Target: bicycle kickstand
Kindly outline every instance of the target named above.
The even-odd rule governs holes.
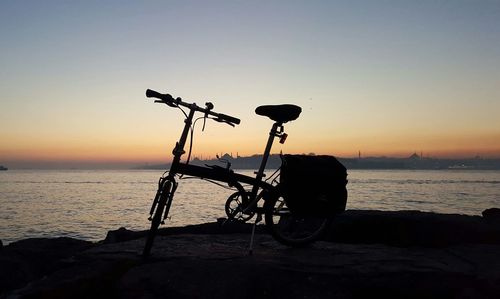
[[[262,219],[262,215],[259,213],[257,213],[257,216],[255,221],[252,227],[252,231],[251,235],[249,251],[249,255],[253,255],[253,247],[255,231],[257,223],[261,221]]]

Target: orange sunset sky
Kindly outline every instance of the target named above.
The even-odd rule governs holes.
[[[215,111],[241,118],[241,124],[234,128],[214,122],[208,122],[204,133],[200,122],[197,126],[193,155],[206,157],[227,152],[243,156],[262,153],[272,121],[254,114],[255,107],[265,104],[293,103],[304,108],[301,117],[285,126],[289,137],[284,145],[276,144],[272,152],[330,154],[343,157],[366,156],[408,156],[414,152],[433,157],[500,157],[500,1],[111,1],[10,1],[0,3],[0,164],[10,168],[81,167],[127,167],[148,163],[163,163],[169,161],[172,148],[181,133],[183,118],[179,111],[145,98],[144,92],[148,87],[202,105],[207,101],[214,102]]]

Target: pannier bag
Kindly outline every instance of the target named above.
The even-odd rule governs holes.
[[[347,175],[346,168],[333,156],[322,155],[318,156],[302,155],[282,155],[282,164],[280,178],[280,183],[282,194],[287,205],[293,213],[308,215],[329,216],[345,211],[347,198]]]

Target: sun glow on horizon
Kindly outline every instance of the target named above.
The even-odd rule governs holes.
[[[293,131],[288,131],[290,136],[286,143],[282,145],[275,141],[272,153],[309,153],[333,155],[344,158],[357,157],[360,151],[363,157],[372,156],[407,157],[415,152],[422,153],[427,157],[442,158],[469,158],[477,156],[485,158],[500,158],[499,136],[468,138],[438,138],[439,142],[422,138],[416,138],[412,144],[408,144],[407,140],[388,137],[374,137],[376,142],[369,138],[328,140],[322,143],[317,143],[301,140],[300,136],[294,136]],[[66,164],[95,165],[103,164],[118,165],[131,165],[158,164],[170,162],[172,158],[171,152],[175,141],[168,144],[164,141],[157,144],[153,142],[145,142],[141,144],[121,144],[111,141],[105,144],[87,145],[64,143],[54,144],[32,148],[21,148],[1,149],[2,164],[10,163],[21,166],[42,164],[47,165],[53,164],[62,165]],[[232,140],[212,140],[211,144],[197,144],[196,137],[191,157],[214,158],[218,154],[230,153],[234,156],[249,156],[262,153],[265,145],[266,132],[262,135],[259,142],[245,142],[244,138]],[[477,146],[471,150],[470,143],[481,142],[481,147]],[[187,152],[182,158],[187,159]],[[185,151],[189,149],[187,144]],[[434,143],[435,147],[431,147]]]
[[[182,1],[107,3],[12,2],[4,3],[0,12],[0,32],[3,44],[0,60],[0,165],[15,167],[43,167],[73,165],[133,165],[143,163],[164,163],[170,161],[172,149],[182,130],[183,116],[178,110],[155,104],[143,95],[148,87],[201,105],[210,100],[215,106],[215,111],[241,118],[242,124],[234,128],[210,121],[201,134],[201,121],[197,124],[192,155],[208,157],[227,152],[247,156],[263,152],[272,121],[253,113],[258,105],[291,103],[301,106],[303,110],[299,119],[284,126],[289,137],[285,146],[275,142],[272,152],[329,154],[343,157],[370,156],[388,156],[405,157],[415,152],[438,158],[473,157],[500,158],[500,39],[500,1],[475,3],[460,0],[447,3],[419,2],[412,3],[363,1],[355,4],[348,1],[288,2],[199,2],[187,4]]]

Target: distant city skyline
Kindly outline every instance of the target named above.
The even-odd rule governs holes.
[[[3,1],[0,5],[0,152],[0,165],[17,168],[127,167],[135,164],[168,162],[183,125],[183,118],[179,111],[146,99],[144,93],[148,87],[202,105],[209,100],[215,105],[215,111],[241,118],[242,123],[234,128],[208,121],[203,134],[198,126],[192,155],[207,156],[222,152],[238,152],[243,156],[262,153],[272,121],[254,114],[255,107],[265,104],[293,103],[303,108],[300,118],[284,126],[289,136],[285,145],[275,144],[272,152],[329,154],[342,157],[373,156],[403,157],[414,152],[440,158],[471,157],[500,158],[500,22],[500,1],[261,1],[85,1],[73,2],[50,0],[46,1]]]
[[[390,157],[358,157],[354,158],[336,157],[348,170],[365,169],[404,169],[427,170],[500,170],[500,159],[484,159],[480,157],[467,158],[463,159],[443,159],[419,156],[416,152],[411,155],[403,158]],[[227,166],[234,170],[243,169],[258,169],[262,160],[262,155],[255,155],[243,157],[239,156],[233,156],[227,153],[217,158],[200,159],[195,156],[189,163],[200,166],[212,165]],[[281,165],[281,158],[279,154],[275,154],[270,156],[265,167],[269,170],[278,169]],[[163,170],[168,169],[170,165],[168,164],[145,164],[134,167],[134,169],[148,169]],[[306,155],[315,155],[313,152]]]
[[[10,169],[103,169],[141,169],[151,167],[151,169],[161,169],[157,166],[165,166],[170,164],[171,160],[165,159],[156,161],[23,161],[10,164]],[[388,160],[411,159],[415,157],[424,160],[435,160],[448,161],[453,165],[459,161],[466,161],[481,160],[483,165],[490,162],[493,163],[491,168],[496,169],[500,169],[500,158],[490,158],[477,155],[473,156],[457,157],[441,157],[422,155],[423,153],[412,152],[406,155],[398,156],[372,156],[374,155],[365,156],[349,156],[342,156],[334,155],[343,161],[367,160],[374,160],[381,161]],[[217,155],[221,158],[231,157],[233,159],[241,159],[256,158],[256,163],[260,164],[262,153],[257,153],[243,156],[234,154],[221,152],[213,155],[200,156],[192,155],[190,159],[190,163],[198,163],[206,161],[211,161],[213,162],[218,160]],[[322,155],[311,152],[309,153],[292,153],[292,154],[315,155]],[[267,168],[274,168],[276,163],[272,164],[268,163]],[[187,154],[183,156],[183,162],[186,162]],[[281,153],[272,153],[271,156],[277,156]],[[491,167],[483,167],[484,170]]]

